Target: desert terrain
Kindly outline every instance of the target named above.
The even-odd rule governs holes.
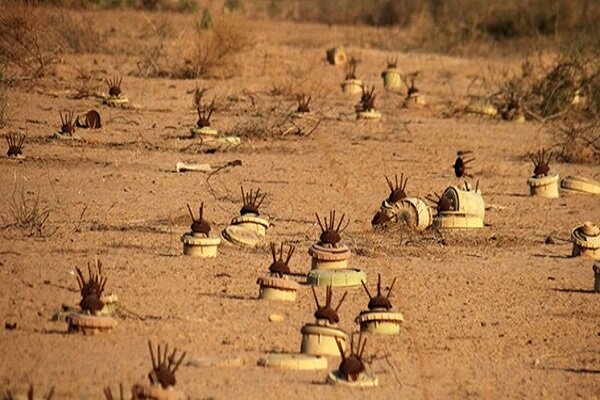
[[[593,293],[592,259],[571,256],[570,230],[586,221],[600,222],[599,196],[563,192],[558,200],[530,197],[527,182],[533,168],[527,154],[553,145],[553,137],[536,120],[519,123],[452,111],[466,106],[474,78],[507,68],[518,69],[523,56],[460,57],[415,51],[401,52],[373,47],[373,39],[389,40],[384,29],[261,20],[244,21],[253,44],[239,55],[234,73],[221,78],[189,80],[139,76],[139,54],[125,49],[145,42],[148,21],[156,16],[130,11],[80,12],[106,34],[104,46],[117,50],[62,54],[46,77],[10,88],[11,115],[1,133],[24,133],[23,160],[0,158],[0,211],[4,228],[0,232],[0,317],[15,329],[0,329],[0,391],[25,392],[31,383],[40,395],[55,385],[55,399],[102,399],[102,388],[144,382],[151,367],[147,341],[163,342],[188,353],[177,374],[177,387],[193,399],[358,398],[460,399],[469,398],[600,398],[600,295]],[[351,219],[342,239],[352,250],[351,266],[365,270],[372,289],[380,272],[385,287],[397,276],[390,302],[405,317],[399,336],[368,336],[364,359],[379,379],[379,387],[366,389],[338,387],[324,383],[328,371],[338,368],[339,358],[330,358],[328,370],[304,372],[261,367],[256,362],[267,352],[299,352],[302,324],[313,321],[314,303],[309,285],[302,285],[295,302],[258,301],[256,278],[267,273],[271,258],[266,245],[253,250],[221,245],[217,259],[184,258],[180,239],[191,223],[186,206],[205,204],[204,213],[216,235],[240,212],[240,185],[267,193],[260,210],[272,223],[265,240],[297,246],[289,267],[299,275],[310,271],[308,248],[321,234],[314,215],[336,210]],[[405,230],[373,231],[370,220],[389,193],[384,177],[402,173],[409,178],[407,194],[422,197],[460,182],[451,167],[459,150],[473,151],[470,182],[478,181],[487,207],[483,229],[410,232]],[[74,306],[80,301],[74,267],[84,268],[97,257],[102,261],[107,279],[106,290],[119,298],[118,325],[108,334],[89,336],[67,333],[67,323],[51,319],[66,304]],[[381,121],[357,120],[354,108],[360,97],[342,94],[343,69],[326,63],[325,49],[340,45],[361,59],[356,72],[364,82],[375,85]],[[301,91],[312,95],[311,108],[321,120],[311,135],[241,135],[243,127],[296,107],[293,95]],[[197,117],[191,101],[195,87],[207,88],[205,97],[217,103],[211,126],[241,138],[242,144],[211,147],[188,137]],[[405,93],[384,92],[380,75],[389,57],[398,57],[398,66],[405,71],[419,71],[416,84],[428,102],[423,108],[401,108]],[[11,204],[22,196],[51,211],[40,235],[29,236],[12,224]],[[82,141],[50,139],[60,127],[59,111],[72,110],[78,115],[92,108],[101,112],[103,127],[99,130],[77,129]],[[361,287],[350,289],[340,312],[340,326],[349,332],[357,330],[354,317],[367,306],[367,296]],[[122,90],[134,107],[114,108],[101,104],[105,78],[123,76]],[[579,175],[600,180],[599,165],[551,161],[551,168],[562,176]],[[242,163],[213,172],[175,172],[175,163],[181,161],[223,166],[237,159]],[[174,14],[169,17],[174,29],[189,25],[193,15]],[[241,365],[214,367],[209,361],[221,358],[241,360]],[[270,314],[283,314],[283,322],[269,322]],[[83,84],[93,88],[86,96],[79,96]],[[334,303],[345,290],[335,288]]]

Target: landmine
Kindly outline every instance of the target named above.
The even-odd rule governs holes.
[[[183,242],[183,254],[187,256],[206,258],[215,258],[218,253],[218,246],[220,245],[221,241],[220,237],[210,237],[211,226],[203,217],[203,213],[204,203],[201,203],[199,210],[199,216],[197,220],[188,204],[187,206],[192,222],[190,229],[192,230],[181,237],[181,241]]]
[[[195,96],[196,102],[196,107],[198,118],[196,125],[189,129],[193,137],[214,137],[218,135],[218,131],[211,127],[210,119],[213,113],[216,109],[214,103],[214,99],[210,104],[206,105],[201,105],[201,100],[202,94]],[[198,88],[195,92],[198,93]]]
[[[568,191],[584,193],[593,194],[600,194],[600,182],[595,180],[583,177],[577,176],[568,176],[561,179],[560,185],[561,189]]]
[[[358,119],[373,120],[381,118],[381,113],[375,109],[375,100],[377,96],[374,92],[374,86],[371,86],[371,89],[366,89],[363,85],[362,89],[362,93],[360,103],[356,106],[357,118]]]
[[[358,62],[355,58],[351,57],[345,66],[345,80],[342,82],[341,87],[343,93],[351,95],[360,94],[363,92],[363,84],[361,80],[357,79],[356,74],[356,69]]]
[[[328,365],[326,357],[303,354],[281,353],[270,353],[258,360],[258,365],[266,367],[272,367],[291,370],[305,370],[310,371],[326,369]]]
[[[21,135],[14,133],[10,133],[5,136],[6,141],[8,146],[7,155],[9,159],[18,160],[22,160],[26,157],[23,156],[22,149],[25,138],[25,135]]]
[[[407,95],[403,103],[403,107],[408,108],[422,106],[426,106],[426,101],[424,95],[421,94],[419,90],[415,85],[414,76],[411,79],[411,85],[407,87]]]
[[[129,99],[122,95],[121,85],[122,81],[122,77],[115,76],[111,79],[106,79],[105,81],[108,86],[109,90],[108,95],[104,100],[104,104],[105,104],[111,107],[116,107],[123,106],[129,103]]]
[[[439,198],[428,197],[429,200],[437,203],[437,214],[433,220],[433,225],[439,229],[453,229],[480,228],[484,226],[485,204],[480,192],[478,181],[474,191],[466,181],[465,187],[453,186],[448,187]]]
[[[558,173],[550,171],[549,163],[552,158],[552,152],[546,153],[545,149],[542,149],[535,154],[530,154],[529,156],[534,165],[534,170],[533,175],[529,178],[527,182],[530,188],[530,193],[532,196],[536,196],[548,198],[559,198],[559,177]]]
[[[571,238],[573,245],[572,256],[585,256],[590,257],[593,259],[600,260],[600,227],[591,222],[586,222],[583,224],[572,229]]]
[[[432,210],[426,202],[421,199],[413,197],[407,197],[405,191],[408,179],[401,174],[400,182],[398,182],[398,176],[395,174],[395,186],[389,178],[385,176],[386,181],[390,189],[389,197],[383,201],[378,211],[372,219],[371,224],[375,227],[384,227],[392,223],[401,223],[410,228],[421,232],[431,225],[433,218]]]
[[[309,249],[308,252],[311,257],[311,270],[307,275],[307,283],[314,286],[331,286],[338,287],[359,286],[361,280],[366,280],[366,276],[363,271],[353,268],[348,268],[348,263],[351,253],[348,247],[340,243],[341,239],[340,234],[347,228],[349,221],[344,225],[345,215],[344,213],[336,225],[336,211],[331,211],[328,218],[324,217],[322,222],[318,214],[315,213],[321,232],[318,242],[314,243]]]
[[[277,257],[276,245],[271,242],[270,247],[273,261],[269,267],[270,276],[266,277],[259,277],[256,283],[260,285],[259,296],[260,299],[276,300],[291,301],[295,301],[297,290],[300,288],[298,283],[287,278],[292,274],[288,264],[295,250],[295,246],[289,246],[288,252],[285,260],[283,259],[284,247],[282,242],[279,253],[279,257]]]
[[[92,335],[112,330],[117,325],[117,321],[113,317],[101,315],[106,306],[102,300],[102,295],[106,284],[107,278],[102,276],[102,265],[100,261],[96,259],[95,269],[93,270],[88,262],[88,279],[86,280],[80,269],[76,268],[77,275],[76,277],[81,296],[80,306],[82,310],[78,313],[73,313],[67,316],[68,328],[68,332],[79,332],[85,335]]]
[[[465,112],[470,113],[482,115],[491,117],[495,117],[498,113],[498,108],[489,102],[480,100],[475,100],[467,105],[465,108]]]
[[[332,289],[330,285],[326,289],[326,302],[324,306],[320,306],[314,287],[312,289],[317,308],[314,314],[316,321],[315,323],[307,323],[301,329],[302,336],[301,353],[318,356],[334,356],[338,355],[338,342],[345,350],[346,342],[348,338],[347,333],[338,327],[339,317],[337,313],[347,294],[347,292],[343,295],[335,309],[331,306],[332,296]]]
[[[345,50],[341,47],[335,47],[326,50],[326,57],[328,62],[332,65],[342,65],[346,64],[347,60],[347,56]]]
[[[398,59],[397,58],[389,58],[387,61],[387,67],[381,74],[383,81],[384,89],[388,91],[397,92],[402,91],[404,84],[402,71],[397,67],[397,63]]]
[[[243,247],[248,247],[253,248],[260,244],[266,235],[266,231],[269,226],[269,221],[260,215],[259,208],[266,196],[265,194],[260,195],[260,188],[254,192],[251,189],[249,193],[245,193],[243,187],[241,189],[243,204],[239,216],[233,218],[230,225],[221,232],[221,236],[229,243]]]
[[[360,327],[361,332],[368,332],[374,334],[399,334],[401,323],[404,321],[402,313],[391,312],[392,305],[389,299],[391,292],[396,281],[396,277],[391,283],[386,297],[381,294],[381,276],[379,273],[377,285],[377,295],[372,297],[364,281],[362,284],[369,298],[368,311],[361,311],[356,320]]]
[[[59,113],[61,120],[61,128],[53,134],[52,138],[56,139],[73,140],[81,140],[81,137],[76,134],[75,131],[74,114],[71,110],[64,113],[60,112]]]
[[[364,388],[369,387],[374,387],[378,385],[378,378],[367,368],[362,359],[367,340],[362,341],[362,334],[361,332],[355,349],[354,344],[354,333],[350,339],[350,355],[346,356],[345,351],[346,349],[342,347],[340,341],[337,342],[338,350],[342,360],[337,370],[330,372],[327,377],[326,382],[330,384]]]
[[[145,385],[137,384],[132,387],[132,394],[134,399],[157,400],[184,400],[188,398],[184,393],[175,388],[176,380],[175,373],[185,358],[187,352],[183,352],[177,360],[177,349],[176,347],[170,355],[168,352],[168,345],[166,344],[162,353],[160,343],[157,347],[156,359],[152,346],[152,342],[148,341],[152,364],[152,370],[147,375],[151,385]]]
[[[355,79],[346,79],[341,85],[342,91],[343,93],[352,95],[355,94],[361,94],[363,85],[361,80]]]

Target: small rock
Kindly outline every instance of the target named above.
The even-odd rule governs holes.
[[[545,240],[544,244],[555,244],[555,243],[554,239],[550,236],[548,236]]]
[[[281,322],[285,320],[285,316],[280,314],[270,314],[269,317],[269,321],[272,322]]]

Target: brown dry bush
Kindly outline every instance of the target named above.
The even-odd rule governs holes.
[[[149,18],[146,30],[142,37],[144,44],[144,49],[142,52],[142,59],[137,62],[138,74],[142,77],[152,78],[159,77],[168,77],[174,74],[170,59],[167,54],[167,42],[173,35],[173,28],[169,18],[165,16],[161,16],[153,18]]]
[[[5,66],[4,70],[10,67],[22,78],[41,78],[48,72],[48,67],[54,60],[53,51],[58,47],[45,26],[44,20],[46,16],[44,10],[24,1],[10,1],[0,5],[0,65]]]
[[[212,78],[225,79],[239,74],[240,62],[243,53],[252,47],[253,39],[244,20],[236,16],[230,15],[225,15],[215,19],[213,29],[203,29],[199,24],[196,30],[196,35],[192,52],[186,59],[183,65],[179,66],[173,73],[174,78],[190,79],[203,78]]]
[[[557,151],[557,156],[561,161],[577,163],[593,163],[600,164],[600,120],[583,121],[576,115],[571,114],[560,120],[553,123],[549,129],[552,134],[555,142],[554,146]]]
[[[519,113],[524,113],[527,117],[542,121],[546,121],[564,117],[567,113],[571,113],[569,118],[583,120],[597,119],[600,115],[600,61],[594,57],[584,57],[580,55],[560,55],[549,65],[538,65],[536,69],[530,61],[523,62],[520,73],[510,75],[505,72],[494,84],[496,90],[487,99],[496,105],[503,119],[512,120]]]
[[[284,99],[280,99],[274,102],[257,95],[251,94],[246,99],[246,104],[242,105],[243,111],[246,116],[235,124],[232,128],[228,130],[228,134],[250,139],[270,139],[274,138],[279,139],[305,137],[312,135],[319,128],[322,117],[316,113],[303,116],[298,116],[295,109],[294,103]]]

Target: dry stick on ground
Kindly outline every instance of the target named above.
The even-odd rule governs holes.
[[[242,165],[242,161],[240,160],[234,160],[220,166],[214,171],[209,174],[206,179],[207,186],[210,193],[216,200],[219,200],[223,198],[219,198],[216,192],[213,188],[210,183],[210,178],[225,169],[228,168]]]

